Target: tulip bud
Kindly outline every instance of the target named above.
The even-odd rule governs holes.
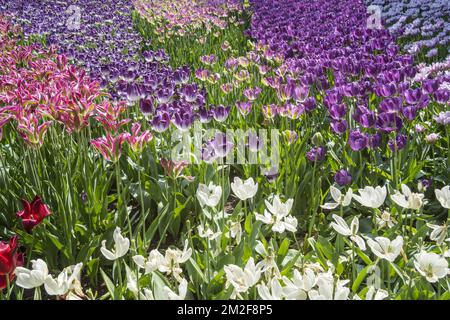
[[[320,132],[317,132],[317,133],[313,135],[312,140],[311,138],[312,144],[314,144],[315,146],[319,146],[323,144],[323,137]]]

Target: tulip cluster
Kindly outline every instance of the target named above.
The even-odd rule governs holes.
[[[368,16],[365,6],[358,1],[318,1],[311,3],[300,1],[252,1],[255,13],[252,22],[251,35],[262,44],[275,51],[283,54],[285,61],[282,65],[284,72],[274,80],[276,86],[287,99],[295,96],[297,86],[313,96],[322,95],[322,102],[329,114],[331,131],[339,135],[348,134],[348,143],[352,150],[358,151],[368,148],[378,148],[389,133],[395,132],[397,138],[389,140],[389,147],[400,149],[404,147],[408,138],[404,130],[404,124],[413,120],[431,103],[445,104],[449,101],[448,77],[441,77],[435,80],[423,80],[421,88],[409,80],[416,74],[412,56],[402,54],[392,35],[386,29],[369,29],[366,23]]]
[[[439,54],[429,60],[407,51],[410,40],[412,19],[397,21],[394,16],[423,14],[423,40],[429,40],[447,30],[446,9],[431,19],[444,3],[410,0],[401,11],[398,2],[347,0],[201,0],[35,1],[0,1],[0,11],[12,14],[8,18],[0,17],[0,293],[0,299],[132,299],[136,300],[181,299],[280,299],[317,300],[448,299],[450,244],[450,187],[447,182],[450,163],[449,60]],[[374,27],[368,4],[383,4],[381,23],[391,29]]]
[[[24,34],[30,37],[37,34],[44,35],[46,45],[58,45],[58,53],[63,54],[70,60],[85,68],[89,75],[98,82],[102,88],[107,88],[113,98],[126,100],[129,104],[133,104],[141,98],[147,97],[154,99],[158,92],[164,91],[167,87],[172,88],[163,94],[170,100],[178,83],[188,81],[190,72],[183,68],[172,70],[167,64],[169,58],[163,50],[149,50],[150,46],[133,27],[133,23],[131,11],[133,7],[132,0],[106,1],[77,1],[75,5],[66,1],[49,1],[0,1],[0,13],[12,15],[12,20],[22,26]]]
[[[412,54],[419,56],[419,59],[432,60],[440,60],[449,54],[448,49],[450,42],[450,38],[449,34],[450,28],[450,24],[447,18],[450,13],[448,2],[444,0],[421,1],[394,1],[374,0],[372,1],[365,1],[366,5],[376,6],[380,9],[381,17],[391,32],[397,36],[405,49]],[[418,36],[420,40],[417,40]]]
[[[238,14],[243,10],[241,2],[236,0],[189,0],[171,1],[165,0],[161,1],[145,0],[139,0],[134,3],[136,9],[142,17],[148,20],[159,36],[158,41],[163,42],[167,39],[173,36],[184,36],[200,29],[207,34],[208,33],[227,28],[228,23],[234,23],[235,19],[228,19],[234,14]]]

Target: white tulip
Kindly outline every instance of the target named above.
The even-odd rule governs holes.
[[[145,269],[145,274],[148,274],[152,272],[157,270],[168,275],[173,274],[176,280],[180,282],[183,280],[181,276],[183,271],[179,264],[186,262],[191,257],[192,253],[192,249],[188,247],[188,242],[186,239],[185,244],[183,251],[176,248],[170,248],[166,250],[165,257],[159,251],[155,249],[151,251],[148,258],[138,255],[133,256],[133,259],[137,266],[142,269]]]
[[[385,227],[392,228],[395,224],[397,222],[391,215],[388,211],[385,210],[381,213],[381,217],[375,216],[376,222],[379,228],[383,228]]]
[[[80,284],[80,274],[83,263],[79,263],[79,264],[72,266],[67,267],[60,273],[56,279],[51,276],[47,277],[44,286],[47,294],[61,296],[67,294],[71,290],[77,290]]]
[[[450,209],[450,186],[446,186],[441,189],[435,189],[435,194],[438,201],[440,202],[441,206],[447,209]]]
[[[104,256],[106,259],[114,261],[124,256],[129,251],[130,243],[129,239],[122,236],[121,233],[121,229],[117,226],[113,234],[114,245],[115,243],[114,249],[110,250],[106,248],[106,240],[102,240],[102,247],[100,248],[101,252]]]
[[[370,286],[366,294],[365,300],[383,300],[388,297],[388,292],[385,290],[381,289],[377,289],[373,286]]]
[[[241,222],[239,221],[233,222],[235,221],[228,221],[228,223],[229,231],[225,233],[225,235],[227,238],[231,238],[236,239],[236,243],[240,243],[242,235],[242,231]]]
[[[347,300],[350,293],[350,289],[344,286],[348,283],[348,280],[344,281],[335,281],[331,272],[327,272],[318,275],[317,285],[318,289],[309,290],[308,295],[311,300]]]
[[[139,268],[145,269],[145,274],[148,274],[159,269],[157,268],[164,263],[164,257],[159,251],[155,249],[150,252],[148,258],[145,258],[141,255],[137,255],[133,256],[133,260]]]
[[[338,207],[338,206],[342,206],[345,207],[350,205],[352,199],[353,193],[352,189],[350,187],[345,195],[343,195],[340,190],[333,186],[331,186],[330,189],[330,193],[332,197],[335,202],[333,203],[326,203],[323,205],[321,205],[322,208],[328,210],[332,210]]]
[[[281,276],[280,273],[278,266],[276,262],[276,257],[274,253],[275,250],[274,250],[272,246],[269,254],[269,252],[262,243],[262,242],[258,240],[256,241],[255,250],[256,252],[263,257],[263,261],[262,259],[256,266],[258,270],[259,268],[263,274],[264,273],[268,278],[272,276],[272,275],[278,278]]]
[[[264,284],[264,283],[257,286],[258,293],[262,300],[281,300],[283,299],[283,295],[282,288],[278,280],[276,279],[272,279],[269,283],[269,285]]]
[[[386,186],[382,187],[378,186],[374,188],[370,186],[368,186],[363,189],[359,189],[359,195],[355,194],[353,196],[354,199],[364,206],[372,208],[379,208],[384,202],[387,195],[387,191]]]
[[[232,285],[234,289],[233,296],[240,295],[238,294],[247,292],[249,288],[253,287],[259,280],[261,275],[261,271],[255,264],[252,256],[248,261],[244,268],[241,268],[236,265],[226,265],[224,268],[227,280],[227,283]]]
[[[288,277],[283,277],[283,282],[287,285],[283,288],[283,292],[287,300],[307,300],[307,292],[311,290],[316,284],[317,279],[314,273],[311,269],[307,268],[302,276],[299,271],[295,269],[293,275],[292,279],[286,278]]]
[[[144,291],[139,294],[139,299],[142,300],[155,300],[154,296],[152,291],[146,288],[145,288],[142,290]]]
[[[388,292],[385,290],[381,289],[377,289],[373,286],[369,286],[365,296],[365,300],[383,300],[388,297]],[[355,296],[352,298],[355,300],[362,300],[356,293]]]
[[[434,225],[427,223],[427,226],[432,229],[432,231],[430,235],[430,239],[434,241],[436,241],[436,243],[440,245],[444,242],[446,237],[447,237],[448,231],[448,226],[447,224],[441,225],[443,226],[438,225]]]
[[[381,237],[376,237],[375,240],[369,239],[367,241],[368,246],[369,246],[374,254],[378,257],[386,260],[392,263],[397,258],[401,251],[403,246],[403,239],[401,236],[397,236],[392,242],[389,238]]]
[[[45,262],[40,259],[30,261],[32,262],[32,268],[31,270],[21,267],[17,267],[14,272],[16,276],[16,284],[21,287],[25,289],[30,289],[39,287],[43,285],[48,277],[49,277],[48,268]]]
[[[291,209],[293,204],[293,199],[287,199],[286,203],[282,203],[279,196],[275,196],[272,204],[266,200],[265,201],[266,206],[268,210],[265,210],[264,215],[256,213],[255,216],[256,220],[262,221],[264,223],[272,226],[272,231],[282,233],[286,230],[293,232],[295,232],[297,229],[298,222],[296,218],[289,215]]]
[[[196,195],[199,202],[201,206],[205,206],[214,207],[220,202],[222,194],[222,190],[221,186],[216,186],[211,181],[208,186],[204,184],[199,184]]]
[[[135,271],[131,271],[126,265],[127,288],[129,290],[136,295],[138,294],[138,276],[140,276],[140,274],[136,274],[136,272]]]
[[[163,288],[164,294],[167,300],[184,300],[186,297],[188,286],[188,282],[184,279],[182,279],[179,285],[178,290],[178,294],[173,291],[168,287],[166,286]]]
[[[238,177],[234,177],[234,182],[231,183],[231,188],[234,193],[239,199],[244,201],[244,200],[252,198],[256,195],[258,188],[258,183],[255,184],[253,178],[250,178],[244,181],[243,182],[241,178]]]
[[[430,282],[433,283],[437,282],[440,279],[446,277],[449,272],[447,260],[439,255],[435,253],[430,253],[423,251],[414,256],[415,258],[414,263],[416,270]]]
[[[402,192],[396,191],[394,195],[391,195],[391,199],[398,205],[403,208],[408,209],[416,210],[420,209],[423,205],[424,203],[423,198],[424,200],[424,194],[420,193],[413,193],[409,188],[409,187],[404,184],[401,185]]]
[[[335,221],[331,223],[331,227],[337,232],[342,235],[350,238],[354,242],[355,242],[362,251],[366,250],[364,239],[358,235],[359,225],[359,219],[356,217],[354,217],[351,223],[350,228],[345,220],[341,217],[335,214],[331,215]]]
[[[222,233],[220,231],[218,232],[214,232],[209,228],[206,229],[202,226],[204,225],[199,225],[197,228],[199,236],[202,238],[207,238],[207,239],[212,241],[221,236]]]

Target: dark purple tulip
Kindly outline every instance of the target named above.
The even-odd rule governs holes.
[[[375,127],[382,132],[387,133],[393,132],[394,131],[398,131],[402,128],[403,124],[402,120],[397,114],[389,112],[385,112],[378,115],[378,116]]]
[[[444,104],[448,102],[450,98],[450,91],[445,89],[439,89],[441,90],[437,90],[434,94],[434,99],[439,103]]]
[[[399,150],[403,149],[406,145],[407,143],[407,139],[406,135],[400,134],[399,134],[394,138],[396,139],[390,139],[388,143],[389,148],[393,151],[395,151],[395,149]]]
[[[329,110],[330,115],[334,120],[338,120],[344,117],[346,113],[346,108],[345,104],[335,104],[331,106]]]
[[[151,114],[154,110],[153,101],[150,99],[146,98],[144,99],[140,99],[139,105],[140,107],[141,112],[146,116]]]
[[[371,149],[375,149],[379,147],[381,144],[382,139],[382,135],[379,133],[375,133],[377,134],[369,135],[368,138],[368,144]]]
[[[395,85],[396,84],[391,83],[389,84],[385,84],[381,85],[378,89],[378,95],[379,95],[383,97],[390,97],[394,95],[396,93],[397,89]]]
[[[156,93],[156,96],[158,103],[165,103],[169,102],[174,93],[173,89],[170,87],[160,88]]]
[[[362,133],[358,130],[352,130],[349,135],[348,143],[349,143],[350,148],[354,151],[358,151],[362,150],[366,148],[368,144],[368,138],[366,134]]]
[[[131,102],[134,102],[140,99],[141,95],[140,89],[138,85],[134,83],[130,83],[127,87],[127,93],[126,91],[127,96],[127,100]]]
[[[328,91],[324,99],[324,102],[325,106],[330,107],[335,104],[341,103],[342,95],[336,91]]]
[[[143,52],[142,56],[143,56],[146,62],[149,63],[153,61],[154,59],[154,52],[150,50]]]
[[[200,108],[199,111],[199,116],[200,122],[205,123],[209,123],[213,118],[212,112],[211,111],[204,108]]]
[[[338,120],[336,121],[332,121],[330,125],[334,133],[335,132],[337,134],[342,134],[346,132],[347,128],[347,121],[345,120]]]
[[[422,97],[422,90],[420,89],[408,89],[410,90],[406,90],[403,95],[405,100],[408,104],[417,104],[420,100]]]
[[[338,185],[343,186],[351,184],[352,180],[352,178],[351,176],[346,170],[342,169],[341,170],[335,173],[334,178],[335,181]]]
[[[380,108],[381,112],[395,112],[400,111],[403,103],[402,99],[398,97],[393,98],[385,99],[380,103]]]
[[[303,103],[305,110],[309,112],[314,110],[317,106],[316,99],[313,97],[308,97]]]
[[[175,83],[180,84],[184,84],[188,82],[189,81],[189,77],[190,71],[189,73],[189,68],[182,68],[184,69],[179,69],[174,72],[174,75],[173,73]]]
[[[326,148],[321,146],[317,147],[314,147],[311,149],[306,153],[306,157],[309,161],[314,162],[319,162],[323,160],[324,160],[326,153]]]
[[[424,178],[420,180],[420,182],[425,190],[429,188],[433,185],[433,179],[428,179]]]
[[[133,70],[129,69],[124,72],[121,77],[122,77],[122,79],[128,82],[131,82],[135,80],[136,76],[136,72]]]
[[[429,79],[422,82],[422,87],[425,93],[430,94],[431,94],[438,90],[439,88],[439,82],[436,80],[431,80]]]
[[[179,130],[184,131],[190,128],[192,125],[194,121],[194,117],[192,113],[188,111],[184,111],[180,110],[180,111],[174,114],[173,124],[179,129]]]
[[[226,107],[222,105],[217,105],[219,106],[215,106],[211,111],[213,116],[216,121],[222,122],[226,120],[229,114],[231,107],[229,106]]]
[[[163,132],[169,128],[170,124],[170,117],[168,113],[167,112],[163,112],[158,114],[149,122],[153,129],[154,130],[158,132]]]
[[[419,100],[417,104],[416,103],[417,108],[422,109],[427,107],[430,101],[430,99],[429,95],[425,94],[426,95],[422,95],[422,96]]]
[[[353,116],[353,117],[361,126],[365,128],[369,128],[373,126],[374,125],[376,120],[375,113],[364,106],[358,106],[355,110]]]
[[[198,93],[198,89],[196,84],[185,84],[181,89],[180,95],[186,100],[186,102],[192,103],[192,102],[196,101],[196,100]]]
[[[416,106],[407,106],[402,109],[402,113],[405,118],[411,121],[414,120],[417,114],[417,110],[418,110]]]

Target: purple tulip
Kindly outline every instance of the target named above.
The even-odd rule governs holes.
[[[410,90],[406,90],[403,95],[405,100],[408,104],[416,104],[421,100],[422,96],[422,90],[420,89],[408,89]]]
[[[324,160],[326,153],[326,148],[321,146],[317,147],[315,147],[311,149],[306,153],[306,157],[309,161],[314,162],[319,162],[323,160]]]
[[[398,131],[402,128],[403,124],[402,120],[397,114],[389,112],[385,112],[378,115],[378,116],[375,127],[382,132],[387,133],[393,132],[394,131]]]
[[[381,112],[395,112],[400,111],[403,103],[402,99],[397,97],[395,97],[393,98],[385,99],[381,102],[379,107],[380,107]]]
[[[439,82],[435,80],[431,80],[429,79],[422,82],[422,87],[425,93],[430,94],[431,94],[438,90],[439,88]]]
[[[382,139],[382,135],[379,133],[375,133],[377,134],[369,135],[368,138],[368,144],[371,149],[375,149],[379,147],[381,144]]]
[[[140,99],[140,100],[139,104],[141,112],[146,116],[150,115],[154,110],[154,108],[152,100],[150,99],[144,98],[146,99]]]
[[[347,129],[348,125],[346,120],[334,120],[336,121],[332,121],[330,125],[334,133],[339,134],[339,135],[345,133]]]
[[[345,104],[335,104],[331,106],[329,110],[330,115],[334,120],[338,120],[344,117],[346,113],[346,108]]]
[[[192,112],[180,110],[180,111],[174,114],[173,124],[180,130],[183,131],[188,130],[192,125],[194,121],[194,116]]]
[[[191,103],[195,101],[196,101],[198,93],[198,89],[196,84],[185,84],[181,89],[180,95],[184,98],[186,102]]]
[[[362,133],[358,130],[352,130],[349,135],[348,143],[349,143],[350,148],[354,151],[359,151],[365,149],[368,145],[368,137],[366,134]]]
[[[163,132],[169,128],[170,124],[170,117],[168,113],[166,112],[162,112],[162,113],[155,115],[155,116],[149,123],[156,132]]]
[[[212,114],[215,120],[221,122],[225,121],[228,117],[231,107],[229,106],[226,107],[222,105],[217,105],[219,106],[215,106],[211,111],[212,111]]]
[[[407,143],[407,139],[406,135],[400,134],[399,134],[394,138],[396,139],[390,139],[388,143],[389,148],[393,151],[397,150],[395,149],[399,150],[403,149],[406,145]]]
[[[346,170],[342,169],[341,170],[335,173],[334,178],[335,182],[339,185],[341,186],[345,186],[351,184],[352,180],[352,178],[351,176]]]
[[[445,89],[439,89],[441,90],[437,90],[434,94],[434,98],[436,101],[437,102],[443,104],[447,103],[450,99],[450,91]]]

